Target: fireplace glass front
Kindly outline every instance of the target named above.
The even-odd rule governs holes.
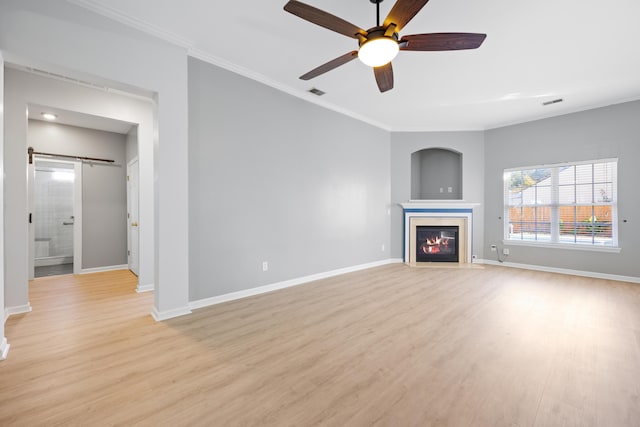
[[[458,238],[459,226],[416,226],[416,262],[459,262],[458,251]]]

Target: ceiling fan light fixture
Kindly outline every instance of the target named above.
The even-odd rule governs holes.
[[[400,51],[445,51],[475,49],[479,47],[486,38],[486,34],[449,32],[445,33],[430,33],[405,35],[400,39],[398,34],[430,0],[396,0],[381,25],[380,12],[380,3],[384,0],[368,0],[376,6],[376,26],[366,30],[339,17],[297,0],[288,0],[283,10],[309,22],[358,41],[359,49],[348,52],[323,64],[304,74],[298,78],[306,81],[330,71],[358,58],[366,65],[372,67],[376,82],[381,93],[393,89],[393,68],[391,62]]]
[[[365,64],[371,67],[377,67],[385,65],[392,61],[397,55],[399,51],[399,43],[393,38],[385,36],[381,36],[367,40],[360,47],[358,53],[359,59]]]

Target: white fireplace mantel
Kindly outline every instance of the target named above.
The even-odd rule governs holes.
[[[472,209],[477,206],[480,206],[480,203],[467,202],[463,200],[410,200],[404,203],[400,203],[404,210],[409,209]]]

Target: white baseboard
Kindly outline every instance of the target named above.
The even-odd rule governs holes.
[[[193,301],[189,303],[189,307],[193,310],[210,306],[239,299],[287,288],[322,279],[371,268],[398,262],[404,262],[400,259],[387,259],[379,261],[348,267],[311,275],[289,280],[243,290],[222,295]]]
[[[6,337],[2,337],[0,340],[0,361],[5,360],[7,357],[10,346],[7,341]]]
[[[477,259],[476,262],[482,264],[502,266],[512,268],[526,269],[531,270],[548,272],[594,278],[635,283],[640,283],[640,277],[626,276],[594,272],[568,269],[543,266],[527,264],[505,262],[501,263],[495,260]]]
[[[167,320],[173,318],[191,314],[192,312],[189,306],[174,309],[160,312],[154,305],[151,314],[155,321],[160,321]]]
[[[80,273],[81,274],[87,274],[94,273],[111,271],[118,270],[124,270],[128,269],[128,265],[126,264],[122,264],[124,265],[118,265],[101,267],[82,269]]]
[[[32,311],[32,308],[29,303],[26,304],[21,306],[5,307],[5,311],[4,312],[5,315],[4,319],[5,323],[7,319],[12,315],[27,313]]]
[[[153,283],[144,285],[138,284],[136,290],[137,293],[141,293],[154,291],[155,287]]]

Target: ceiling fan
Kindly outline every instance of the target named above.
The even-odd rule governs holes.
[[[477,49],[486,38],[486,34],[473,33],[434,33],[409,35],[399,38],[398,34],[404,27],[426,4],[430,0],[397,0],[381,26],[380,23],[380,3],[384,0],[369,0],[376,5],[377,13],[377,25],[367,30],[361,28],[327,12],[296,0],[291,0],[283,7],[286,11],[308,21],[328,29],[358,40],[359,49],[340,56],[299,77],[303,80],[309,80],[334,69],[349,62],[357,57],[367,65],[373,67],[376,81],[380,91],[385,92],[393,88],[393,72],[391,61],[397,54],[399,50],[408,51],[441,51],[471,49]]]

